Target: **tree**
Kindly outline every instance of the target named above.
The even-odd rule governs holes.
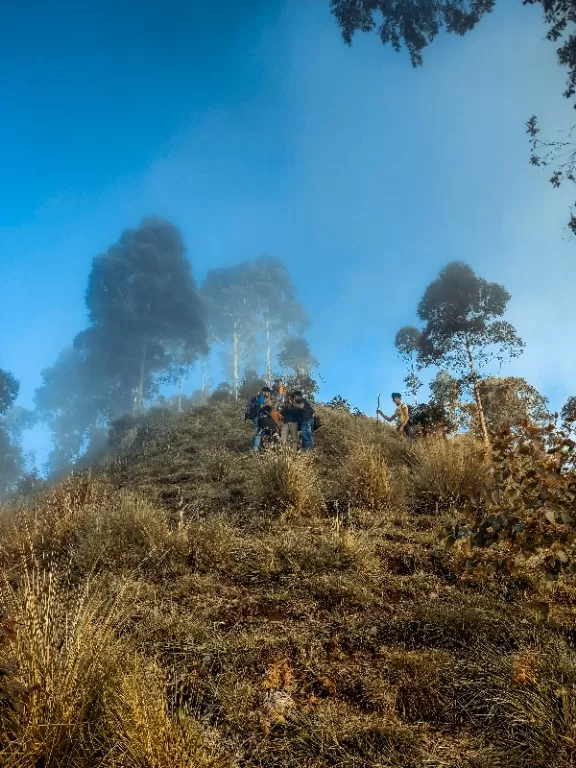
[[[210,270],[202,288],[202,297],[206,308],[211,337],[217,343],[221,344],[230,357],[231,376],[235,397],[238,397],[242,366],[248,362],[255,363],[256,353],[261,342],[264,346],[266,365],[266,381],[270,384],[274,349],[287,335],[296,331],[301,333],[309,324],[308,317],[295,297],[295,291],[286,268],[281,260],[264,256],[252,261],[246,261],[232,267]]]
[[[10,429],[10,421],[7,417],[19,392],[19,383],[12,374],[0,368],[0,413],[3,417],[0,421],[0,499],[14,488],[24,469],[24,460],[18,439],[14,439],[13,430]]]
[[[264,338],[266,358],[266,383],[271,384],[273,351],[277,342],[285,338],[292,333],[303,333],[309,326],[309,318],[295,297],[295,289],[292,283],[286,266],[280,259],[262,256],[253,263],[254,278],[253,285],[257,300],[258,312],[261,319],[261,328]]]
[[[35,392],[35,402],[37,415],[48,427],[52,435],[53,447],[48,459],[47,468],[51,474],[78,460],[89,443],[95,439],[97,434],[106,429],[108,422],[130,408],[130,395],[122,397],[118,390],[111,385],[104,372],[96,367],[94,358],[88,356],[85,349],[70,348],[62,351],[54,364],[42,372],[43,383]]]
[[[514,430],[521,430],[527,422],[531,426],[543,428],[550,423],[551,417],[547,407],[548,400],[521,377],[499,377],[489,376],[478,383],[487,426],[490,434],[495,435],[507,428]],[[481,435],[481,430],[476,407],[474,403],[464,404],[463,410],[468,417],[470,430]]]
[[[397,332],[395,339],[395,345],[400,357],[408,367],[408,374],[404,379],[407,389],[413,395],[416,405],[418,402],[418,390],[421,388],[422,384],[416,373],[418,362],[418,355],[420,344],[420,338],[421,334],[419,330],[412,326],[405,326]]]
[[[574,424],[576,421],[576,396],[570,396],[561,409],[561,416],[564,426],[564,428],[570,431],[574,428]]]
[[[89,450],[101,446],[106,438],[109,422],[132,410],[141,410],[144,399],[157,390],[162,377],[191,365],[197,355],[207,351],[202,308],[180,234],[172,224],[159,219],[146,219],[138,230],[126,230],[116,244],[94,259],[86,293],[90,324],[74,340],[72,348],[63,351],[54,364],[43,372],[43,383],[35,395],[37,412],[52,432],[54,447],[49,459],[49,469],[53,472],[76,461]]]
[[[350,45],[355,32],[371,32],[377,29],[382,44],[391,44],[397,52],[405,45],[414,67],[423,64],[422,50],[445,28],[447,32],[462,35],[472,30],[484,15],[492,11],[496,0],[407,0],[403,2],[392,2],[388,0],[330,0],[330,7],[342,31],[344,41]],[[557,50],[559,64],[568,68],[566,87],[563,96],[571,99],[576,93],[576,3],[572,0],[523,0],[524,5],[542,5],[544,12],[544,21],[548,28],[546,38],[555,44],[562,39],[562,44]],[[543,141],[538,138],[539,129],[536,116],[532,116],[527,124],[532,149],[530,161],[533,165],[542,166],[554,165],[554,169],[549,182],[557,189],[565,180],[576,183],[576,151],[571,140],[573,128],[568,132],[567,139],[560,141]],[[572,212],[569,224],[571,231],[576,234],[576,216]]]
[[[117,380],[125,391],[135,390],[136,409],[141,410],[144,397],[151,387],[155,372],[169,369],[174,363],[191,365],[195,358],[206,350],[206,332],[201,304],[180,233],[175,226],[159,218],[148,218],[143,221],[139,229],[125,231],[118,242],[105,253],[95,258],[85,297],[92,325],[76,339],[75,345],[96,356],[108,375]]]
[[[5,414],[12,405],[18,395],[19,389],[19,383],[12,374],[0,368],[0,415]]]
[[[431,396],[431,403],[441,408],[444,415],[444,421],[446,432],[449,434],[458,430],[462,423],[460,412],[462,392],[462,384],[446,370],[440,370],[429,385]]]
[[[256,371],[252,369],[250,369],[245,372],[239,390],[239,396],[243,399],[248,399],[260,392],[262,388],[268,384],[267,380]]]
[[[318,362],[312,353],[308,341],[302,337],[294,336],[286,339],[277,359],[287,378],[286,384],[290,390],[300,390],[312,398],[319,388],[313,374],[314,369],[318,366]]]
[[[489,435],[482,403],[480,384],[480,371],[493,361],[503,362],[522,353],[524,345],[515,329],[509,322],[500,319],[504,314],[511,296],[504,287],[477,277],[469,266],[461,262],[452,262],[441,270],[437,279],[429,285],[418,306],[418,317],[426,324],[422,332],[419,356],[422,364],[443,366],[458,373],[463,383],[471,387],[477,407],[481,431],[485,441],[489,444]]]
[[[252,279],[254,275],[247,262],[233,267],[212,269],[207,274],[201,290],[201,294],[205,309],[211,339],[229,351],[231,359],[233,390],[234,398],[238,399],[240,382],[241,366],[250,348],[250,343],[254,344],[258,331],[257,302]]]

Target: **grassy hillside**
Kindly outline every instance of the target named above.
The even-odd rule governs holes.
[[[401,768],[568,768],[576,763],[576,578],[569,565],[571,520],[567,517],[550,540],[546,528],[532,554],[503,537],[493,547],[473,549],[472,537],[448,536],[456,523],[475,525],[485,502],[468,505],[489,478],[490,465],[480,445],[467,438],[448,441],[431,438],[410,449],[387,428],[360,417],[326,410],[315,456],[249,455],[250,433],[235,405],[219,404],[178,416],[152,411],[119,450],[90,473],[68,479],[39,497],[1,510],[0,567],[0,763],[1,767],[204,768],[210,766],[286,768],[362,767]],[[520,475],[508,475],[505,496],[524,493]],[[542,470],[535,451],[525,457],[522,472]],[[524,509],[527,526],[538,525]]]

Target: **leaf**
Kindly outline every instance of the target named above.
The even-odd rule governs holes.
[[[554,525],[556,525],[556,519],[554,511],[550,509],[549,509],[544,512],[544,516],[548,522]]]

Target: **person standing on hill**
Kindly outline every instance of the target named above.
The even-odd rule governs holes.
[[[293,403],[297,413],[302,436],[302,451],[312,451],[314,447],[313,439],[314,417],[314,410],[311,404],[305,399],[300,391],[293,392]]]
[[[281,379],[276,379],[272,388],[272,399],[276,410],[280,411],[284,405],[286,397],[286,389],[283,384]]]
[[[395,391],[392,395],[392,399],[396,406],[396,410],[393,416],[389,417],[384,414],[381,410],[377,409],[377,414],[388,422],[397,421],[397,431],[402,438],[411,438],[411,431],[409,422],[410,414],[408,405],[402,402],[401,394]]]
[[[252,447],[254,452],[258,452],[260,449],[262,435],[260,425],[260,418],[262,410],[268,408],[271,412],[272,406],[272,402],[271,398],[272,392],[269,387],[263,387],[260,393],[250,401],[249,405],[246,411],[245,418],[253,423],[255,430]]]
[[[282,414],[283,422],[281,432],[281,440],[284,445],[291,444],[294,448],[298,447],[299,441],[299,424],[300,410],[295,407],[292,393],[286,396],[285,404],[282,410]]]

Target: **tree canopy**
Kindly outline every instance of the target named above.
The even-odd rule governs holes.
[[[451,262],[441,270],[437,279],[428,286],[418,306],[418,316],[424,324],[420,339],[419,356],[421,363],[425,366],[435,365],[456,372],[463,383],[471,386],[476,402],[483,435],[488,441],[488,431],[483,414],[481,393],[479,388],[480,370],[493,362],[503,362],[522,353],[524,345],[512,324],[502,319],[511,296],[502,285],[491,283],[477,276],[469,266],[461,262]]]

